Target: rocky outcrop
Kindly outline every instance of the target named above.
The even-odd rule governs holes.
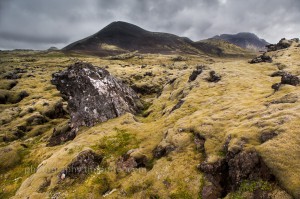
[[[101,162],[103,158],[102,156],[97,154],[91,150],[87,150],[80,152],[77,157],[73,159],[71,163],[63,170],[60,172],[59,177],[62,180],[67,177],[72,178],[82,178],[94,171]]]
[[[212,163],[205,161],[201,163],[198,167],[199,170],[205,173],[205,178],[208,183],[203,187],[202,194],[202,198],[216,198],[225,197],[229,192],[237,190],[243,181],[248,180],[260,180],[273,181],[274,177],[262,159],[257,152],[253,149],[244,150],[241,148],[237,150],[233,150],[225,149],[227,152],[225,158],[222,158]]]
[[[259,63],[264,62],[272,63],[270,62],[272,62],[272,58],[269,56],[265,54],[264,54],[262,55],[261,55],[257,57],[256,57],[250,61],[248,62],[251,64]]]
[[[68,101],[68,110],[71,116],[70,122],[71,124],[71,128],[76,128],[80,126],[92,126],[97,123],[106,121],[109,119],[114,118],[129,112],[134,114],[137,113],[142,106],[135,92],[129,87],[113,76],[105,69],[96,67],[88,63],[79,62],[69,66],[67,70],[53,74],[52,84],[54,84],[61,93],[64,99]]]
[[[282,74],[281,83],[282,84],[287,84],[291,85],[296,86],[300,84],[300,80],[297,76],[287,73],[283,75]]]
[[[288,48],[292,45],[293,40],[288,40],[284,38],[283,38],[276,44],[270,44],[265,47],[267,47],[267,51],[269,52],[271,51],[275,51],[283,49]]]
[[[298,86],[300,83],[300,79],[296,76],[286,72],[285,72],[281,74],[280,73],[281,78],[281,82],[280,83],[276,83],[272,85],[272,89],[274,89],[274,91],[278,91],[283,84],[286,84],[294,86]]]

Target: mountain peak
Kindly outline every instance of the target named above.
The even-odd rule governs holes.
[[[269,44],[269,43],[264,40],[265,39],[260,39],[256,34],[248,32],[239,32],[241,33],[233,34],[223,34],[214,36],[213,38],[216,39],[224,40],[231,43],[243,48],[252,50],[257,51],[263,50],[267,49],[264,47]]]

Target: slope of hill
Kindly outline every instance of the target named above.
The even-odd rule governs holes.
[[[127,52],[138,51],[141,53],[162,53],[166,54],[177,53],[183,52],[181,53],[195,54],[199,53],[198,49],[192,47],[190,44],[193,43],[191,40],[171,34],[154,32],[147,31],[135,25],[124,22],[118,21],[110,24],[95,34],[84,39],[73,43],[62,49],[65,51],[76,51],[85,52],[93,54],[115,54]]]
[[[217,39],[224,40],[241,47],[242,48],[251,50],[256,51],[262,51],[266,50],[266,45],[270,44],[263,39],[260,39],[259,37],[252,33],[242,32],[244,33],[230,34],[223,34],[215,36],[212,38]]]
[[[300,125],[300,88],[282,81],[281,75],[290,73],[294,83],[299,84],[300,44],[293,41],[291,47],[270,52],[265,55],[273,59],[272,63],[267,62],[250,64],[247,59],[236,57],[227,58],[221,57],[187,56],[187,60],[175,61],[171,55],[145,54],[143,59],[134,56],[125,60],[110,60],[88,55],[69,56],[59,51],[41,52],[17,51],[0,51],[0,102],[0,198],[171,198],[261,198],[284,199],[300,198],[300,147],[299,129]],[[69,116],[66,98],[50,82],[53,73],[66,70],[69,65],[79,61],[88,62],[96,66],[102,67],[137,91],[146,108],[139,114],[127,113],[118,117],[89,127],[85,126],[78,128],[75,136],[68,140],[62,140],[55,146],[46,146],[51,137],[63,135],[68,131]],[[106,85],[95,80],[104,77],[100,71],[87,76],[87,85],[78,85],[84,88],[91,86],[93,90]],[[76,73],[68,73],[68,78],[76,80]],[[273,85],[282,82],[277,90],[272,89]],[[88,110],[88,102],[82,107],[82,111]],[[86,114],[97,114],[92,109]],[[103,94],[104,90],[98,90]]]
[[[200,49],[205,52],[212,55],[225,56],[231,57],[242,56],[252,56],[255,54],[248,51],[250,50],[245,49],[224,40],[216,39],[211,38],[213,39],[200,40],[202,41],[195,42],[193,45],[197,48]]]
[[[151,32],[129,23],[118,21],[110,24],[95,34],[66,46],[63,50],[67,52],[72,51],[83,53],[103,56],[110,55],[115,55],[123,53],[135,52],[136,51],[140,53],[181,54],[189,54],[200,55],[207,54],[219,56],[227,56],[227,49],[228,45],[223,45],[220,49],[220,43],[212,42],[194,42],[188,38],[184,37],[180,37],[172,34],[166,33]],[[251,55],[250,52],[237,48],[230,47],[229,52],[232,55]]]

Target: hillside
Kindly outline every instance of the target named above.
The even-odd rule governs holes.
[[[192,41],[186,38],[179,37],[175,35],[164,33],[153,32],[147,31],[135,25],[129,23],[117,21],[110,24],[95,34],[84,39],[73,43],[65,47],[63,50],[68,51],[77,51],[100,55],[105,54],[114,54],[127,52],[138,51],[141,53],[162,53],[167,54],[185,52],[183,53],[196,54],[200,52],[191,46]]]
[[[299,118],[300,96],[299,86],[290,85],[290,81],[283,82],[280,76],[286,74],[299,75],[299,43],[293,41],[292,46],[284,49],[268,52],[265,56],[270,56],[273,61],[250,64],[248,59],[236,57],[229,58],[186,55],[186,59],[174,62],[174,55],[151,54],[119,60],[106,59],[89,55],[65,54],[59,51],[44,52],[32,51],[1,51],[0,130],[0,198],[103,198],[192,198],[261,198],[265,197],[279,199],[300,198]],[[83,94],[91,81],[94,89],[103,84],[94,82],[97,76],[104,79],[106,73],[103,69],[122,81],[111,80],[119,85],[126,84],[135,90],[139,95],[144,107],[140,112],[130,112],[106,121],[85,126],[77,125],[76,134],[64,140],[60,139],[53,145],[49,145],[52,139],[70,132],[68,122],[78,122],[86,116],[76,119],[67,105],[74,98],[66,97],[67,93],[61,94],[57,89],[72,87],[69,91]],[[103,68],[96,73],[84,69],[83,81],[88,82],[78,87],[68,85],[68,82],[52,80],[61,73],[76,82],[76,71],[66,74],[68,65],[83,67],[79,60]],[[66,83],[66,87],[56,87],[49,81]],[[300,80],[295,76],[291,76],[292,82],[298,84]],[[86,101],[80,111],[85,111],[89,105]],[[271,87],[279,82],[283,83],[275,90]],[[71,107],[79,105],[75,100]],[[98,114],[92,110],[90,114]],[[100,88],[100,93],[105,94]]]
[[[265,51],[266,49],[266,45],[270,44],[263,39],[260,39],[259,37],[252,33],[248,33],[244,32],[245,33],[229,34],[223,34],[214,36],[213,39],[216,39],[223,40],[236,45],[242,48],[255,51]]]
[[[98,32],[86,38],[73,43],[63,48],[63,51],[68,52],[76,52],[94,55],[105,56],[110,55],[114,55],[133,52],[144,53],[176,54],[184,54],[201,55],[206,54],[220,56],[226,56],[227,49],[220,49],[215,44],[211,43],[210,44],[204,43],[194,42],[188,38],[182,37],[167,33],[151,32],[129,23],[118,21],[110,24]],[[239,49],[231,49],[231,53],[243,56],[247,56],[251,55],[251,52]]]

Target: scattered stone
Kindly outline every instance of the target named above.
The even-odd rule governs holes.
[[[71,127],[74,128],[81,126],[92,126],[99,122],[103,122],[109,119],[114,118],[129,112],[134,114],[138,112],[142,106],[137,95],[133,90],[111,75],[110,75],[108,71],[104,69],[96,67],[88,63],[78,62],[70,66],[69,66],[67,70],[53,74],[52,84],[56,85],[57,89],[62,93],[64,99],[68,100],[68,109],[71,116]]]
[[[271,63],[273,61],[271,57],[267,55],[263,54],[264,55],[261,55],[255,58],[248,62],[251,64],[253,64],[257,63],[266,62]]]
[[[145,65],[144,63],[141,67],[142,69],[147,67],[146,63]]]
[[[217,82],[221,80],[221,76],[215,73],[217,72],[214,71],[210,71],[209,75],[211,76],[208,78],[207,79],[208,82]]]
[[[59,176],[60,180],[68,177],[73,179],[76,178],[83,178],[87,176],[89,174],[95,171],[95,170],[102,161],[103,157],[100,155],[89,149],[83,151],[79,153],[77,157],[73,159],[71,163],[63,170],[60,172]]]

